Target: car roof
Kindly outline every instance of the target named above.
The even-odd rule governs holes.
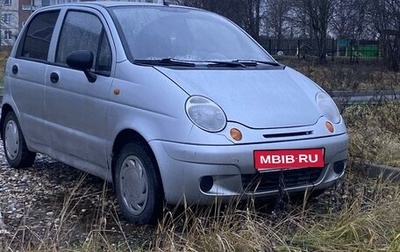
[[[140,7],[138,6],[147,7],[157,7],[189,9],[193,9],[202,10],[197,8],[186,6],[181,5],[157,3],[139,2],[117,1],[84,1],[82,2],[74,2],[66,3],[51,5],[43,7],[38,8],[37,11],[41,12],[42,11],[52,10],[65,7],[67,8],[82,7],[94,8],[99,10],[102,9],[106,9],[116,7],[126,7],[135,6]]]
[[[76,2],[66,3],[48,6],[48,7],[55,6],[93,6],[97,6],[106,8],[110,7],[129,6],[170,6],[184,8],[190,8],[186,6],[185,6],[169,4],[155,3],[142,2],[114,1],[86,1],[82,2]]]
[[[71,3],[69,4],[86,5],[97,5],[107,7],[122,6],[137,5],[156,6],[161,6],[162,4],[157,3],[139,2],[131,2],[125,1],[127,2],[121,1],[87,1],[83,2],[77,2]]]

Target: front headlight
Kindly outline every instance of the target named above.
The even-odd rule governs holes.
[[[324,93],[318,93],[316,97],[317,103],[321,111],[327,119],[336,124],[340,122],[341,121],[341,117],[338,109],[335,103],[331,97],[328,94]]]
[[[191,96],[186,102],[186,107],[185,105],[186,112],[190,120],[198,127],[206,131],[213,132],[218,132],[224,129],[226,125],[226,118],[225,114],[221,108],[216,104],[212,101],[204,97],[198,96]]]

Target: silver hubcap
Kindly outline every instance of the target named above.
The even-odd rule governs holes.
[[[13,160],[17,157],[19,148],[19,136],[18,127],[15,121],[11,120],[7,123],[5,131],[5,145],[7,156],[12,160]]]
[[[132,155],[127,157],[124,161],[122,165],[120,174],[121,188],[122,196],[125,204],[133,214],[138,214],[142,213],[147,203],[148,195],[148,186],[147,175],[143,164],[140,159]]]

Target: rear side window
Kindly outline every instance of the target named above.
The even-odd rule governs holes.
[[[51,12],[47,12],[36,15],[28,25],[29,25],[22,41],[23,41],[22,46],[19,48],[18,57],[27,58],[35,60],[47,60],[50,44],[55,24],[59,15],[59,11],[53,11]]]
[[[109,42],[103,25],[98,17],[90,13],[75,11],[69,11],[65,19],[63,24],[57,49],[56,59],[56,63],[63,65],[66,65],[66,60],[69,54],[75,51],[82,50],[88,50],[92,52],[94,56],[94,60],[92,68],[95,72],[102,74],[109,75],[111,68],[111,51]]]

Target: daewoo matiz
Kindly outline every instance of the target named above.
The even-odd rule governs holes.
[[[165,203],[172,204],[184,203],[207,204],[217,199],[225,202],[234,197],[247,198],[273,197],[283,190],[289,193],[299,193],[309,190],[321,191],[331,186],[344,174],[348,152],[348,135],[342,118],[334,102],[329,95],[314,82],[292,69],[281,65],[237,25],[218,15],[194,8],[153,4],[106,2],[89,2],[45,7],[37,10],[29,19],[17,39],[5,69],[5,91],[2,104],[1,131],[6,157],[11,167],[19,168],[32,165],[37,153],[42,153],[77,168],[113,182],[122,213],[130,220],[137,223],[147,223],[155,221]]]

